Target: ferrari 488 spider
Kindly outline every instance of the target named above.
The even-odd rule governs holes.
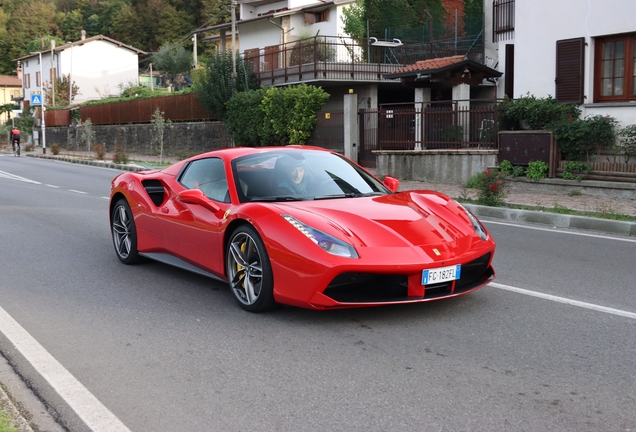
[[[261,311],[283,304],[315,309],[345,308],[421,302],[458,296],[479,289],[494,279],[495,273],[491,266],[496,245],[486,230],[473,214],[453,199],[433,191],[397,191],[399,181],[388,176],[381,181],[347,158],[327,150],[304,146],[236,148],[214,151],[196,156],[160,170],[121,174],[112,181],[110,204],[110,225],[116,253],[121,263],[132,264],[145,257],[227,281],[239,305],[247,311]]]

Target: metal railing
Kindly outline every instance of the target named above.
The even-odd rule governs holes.
[[[497,100],[463,100],[382,105],[376,110],[360,110],[360,130],[361,152],[369,152],[376,150],[453,149],[497,149]]]
[[[477,44],[471,38],[459,44],[453,39],[429,42],[405,43],[398,42],[375,45],[376,39],[356,39],[344,37],[329,37],[318,36],[272,46],[247,50],[243,53],[244,59],[250,64],[261,85],[277,85],[308,81],[322,80],[385,81],[384,75],[404,66],[411,65],[421,60],[459,55],[466,55],[471,59],[483,64],[483,42]]]

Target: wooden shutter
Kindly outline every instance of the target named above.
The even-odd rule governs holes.
[[[311,12],[306,12],[304,15],[305,20],[305,24],[311,24],[315,23],[315,14]]]
[[[560,103],[569,103],[582,104],[584,101],[584,60],[585,38],[574,38],[576,39],[561,40],[556,42],[556,77],[555,81],[556,87],[555,93],[556,101]]]
[[[504,92],[510,99],[514,98],[514,56],[515,48],[514,44],[505,44],[505,55],[504,86]]]

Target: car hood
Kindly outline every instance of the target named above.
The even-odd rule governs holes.
[[[451,198],[435,192],[411,191],[375,197],[366,197],[296,202],[275,205],[281,210],[318,229],[324,229],[326,225],[338,231],[355,246],[370,247],[417,247],[456,243],[461,240],[476,237],[473,227],[463,209]]]

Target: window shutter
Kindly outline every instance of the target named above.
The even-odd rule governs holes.
[[[557,102],[562,103],[571,103],[582,104],[584,93],[583,89],[584,83],[584,60],[585,38],[570,39],[557,41],[556,50],[556,80],[555,78],[556,89],[555,93]]]
[[[313,24],[315,21],[315,14],[314,14],[310,12],[306,12],[304,15],[305,20],[305,24]]]
[[[323,21],[328,21],[329,17],[329,9],[326,9],[323,11],[324,17]]]
[[[514,98],[514,60],[515,44],[506,44],[505,47],[505,63],[504,80],[505,84],[504,88],[504,92],[510,99]]]

